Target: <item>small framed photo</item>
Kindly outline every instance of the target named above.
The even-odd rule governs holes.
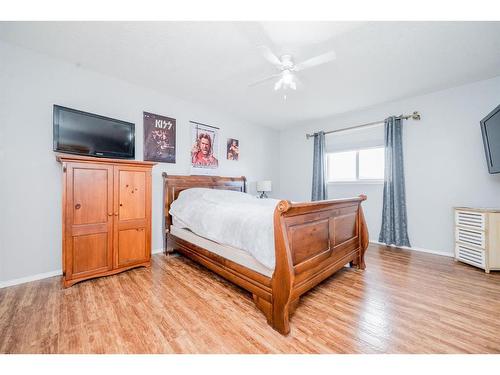
[[[227,138],[227,146],[226,150],[227,160],[232,160],[237,161],[239,158],[239,140],[231,138]]]

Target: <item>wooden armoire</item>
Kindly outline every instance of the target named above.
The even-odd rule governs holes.
[[[151,169],[156,163],[130,160],[110,159],[58,154],[56,159],[62,163],[63,174],[62,207],[63,211],[62,246],[63,280],[64,287],[68,287],[78,282],[95,277],[110,275],[140,266],[150,266],[151,246]]]

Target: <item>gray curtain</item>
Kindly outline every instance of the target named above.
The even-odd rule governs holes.
[[[324,200],[327,199],[326,165],[325,144],[325,135],[323,131],[314,134],[314,143],[313,166],[312,194],[312,201]]]
[[[379,242],[387,244],[393,244],[397,246],[410,246],[407,231],[407,219],[403,157],[402,134],[401,120],[397,119],[393,116],[385,120],[385,169],[383,201],[382,223],[379,238]]]

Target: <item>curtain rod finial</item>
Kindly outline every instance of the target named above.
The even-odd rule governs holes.
[[[418,111],[414,111],[411,117],[414,120],[421,120],[421,116]]]

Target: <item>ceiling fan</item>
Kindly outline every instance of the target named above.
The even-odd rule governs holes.
[[[316,56],[299,63],[295,63],[292,56],[290,54],[286,54],[279,57],[274,54],[268,46],[261,46],[259,49],[263,56],[279,70],[279,73],[273,75],[253,83],[248,86],[258,85],[274,79],[278,79],[274,85],[274,90],[287,89],[297,90],[298,79],[295,73],[309,68],[327,63],[334,60],[336,57],[335,51],[331,51],[327,53]]]

